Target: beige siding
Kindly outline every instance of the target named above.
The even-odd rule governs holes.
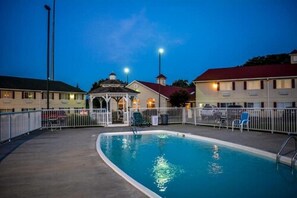
[[[213,87],[213,84],[220,81],[198,82],[195,83],[196,87],[196,103],[198,107],[206,104],[210,104],[217,105],[217,103],[229,103],[233,102],[237,104],[243,105],[246,103],[260,102],[264,103],[264,107],[273,107],[274,102],[293,102],[297,103],[297,78],[294,78],[295,84],[295,88],[285,89],[273,89],[273,79],[268,79],[264,78],[259,80],[263,80],[263,89],[249,90],[244,90],[244,80],[235,80],[235,90],[231,90],[225,91],[221,90],[217,91],[217,89]]]
[[[22,91],[18,90],[19,91],[15,91],[15,97],[14,99],[8,98],[0,98],[0,109],[14,109],[15,111],[16,112],[21,111],[26,108],[39,110],[47,107],[47,101],[46,99],[42,99],[42,92],[40,91],[36,91],[36,98],[34,99],[22,99]],[[73,99],[67,100],[60,100],[59,97],[59,93],[54,93],[54,100],[52,99],[49,100],[50,108],[58,109],[61,108],[84,108],[85,106],[85,95],[82,100],[77,100]]]
[[[127,86],[127,87],[136,91],[140,92],[137,97],[140,101],[140,108],[146,108],[147,106],[147,100],[150,98],[154,98],[155,100],[155,106],[157,109],[159,102],[159,97],[158,92],[156,92],[147,87],[140,83],[136,81],[133,82]],[[168,107],[168,105],[167,101],[165,97],[161,95],[161,101],[160,106],[163,107]]]

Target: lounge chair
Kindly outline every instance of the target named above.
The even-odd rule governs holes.
[[[133,114],[132,121],[132,125],[135,126],[150,126],[151,124],[151,123],[145,120],[140,112],[134,112]]]
[[[232,121],[232,131],[234,131],[234,127],[240,127],[240,130],[242,133],[244,125],[246,125],[248,132],[249,130],[249,113],[247,112],[242,112],[241,117],[240,115],[240,119],[236,119]]]

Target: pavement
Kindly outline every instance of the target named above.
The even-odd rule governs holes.
[[[33,132],[28,135],[24,135],[9,142],[0,144],[0,198],[13,197],[40,197],[55,198],[64,197],[68,198],[85,197],[89,198],[96,197],[104,197],[139,198],[146,197],[144,194],[127,182],[104,163],[96,151],[96,140],[99,134],[105,132],[131,131],[130,127],[96,127],[92,128],[69,128],[55,131],[45,130],[38,130]],[[246,131],[242,133],[238,130],[233,131],[226,129],[221,129],[210,127],[178,124],[180,125],[151,126],[151,127],[140,128],[137,130],[167,130],[188,133],[217,139],[252,147],[273,153],[277,153],[281,145],[288,136],[285,134],[272,134],[268,132]],[[294,148],[293,144],[288,146]]]

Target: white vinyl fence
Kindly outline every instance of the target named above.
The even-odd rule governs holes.
[[[159,108],[150,109],[144,108],[141,109],[130,109],[130,113],[124,113],[124,120],[128,115],[131,118],[134,111],[139,111],[148,122],[153,122],[152,118],[158,118],[158,124],[164,125],[169,124],[187,124],[213,126],[214,127],[231,128],[232,120],[240,118],[241,113],[245,111],[249,113],[249,130],[275,132],[290,134],[297,134],[297,115],[296,117],[297,108],[278,109],[274,108],[219,108],[206,110],[202,108]],[[83,127],[104,126],[108,126],[112,125],[112,113],[108,112],[104,109],[93,109],[93,112],[88,109],[61,109],[57,110],[50,110],[34,111],[14,113],[0,113],[0,142],[2,142],[37,129],[41,129],[45,128],[53,130],[65,127]]]
[[[61,129],[65,127],[83,127],[102,126],[106,125],[107,114],[105,109],[94,109],[91,113],[89,109],[61,109],[57,110],[50,110],[34,111],[11,113],[0,113],[0,142],[9,141],[13,138],[24,134],[37,129],[42,129],[46,128],[52,130]]]
[[[30,112],[9,113],[4,113],[0,114],[0,142],[2,142],[10,139],[37,129],[41,128],[41,112],[39,111],[28,111]]]
[[[193,108],[189,109],[185,109],[185,123],[197,125],[208,125],[216,127],[217,126],[223,127],[230,128],[233,120],[240,118],[241,113],[245,111],[249,113],[249,126],[250,130],[264,131],[286,133],[297,133],[297,115],[296,117],[297,108],[278,109],[276,108],[256,108],[258,109],[250,108],[218,108],[214,110],[210,110],[209,109],[207,113],[203,108]],[[222,123],[222,118],[224,119],[224,123]]]

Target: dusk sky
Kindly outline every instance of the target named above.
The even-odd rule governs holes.
[[[112,72],[117,74],[118,79],[125,81],[126,77],[124,70],[126,66],[130,68],[129,81],[136,80],[155,82],[158,74],[158,48],[162,47],[165,51],[162,57],[162,66],[161,71],[167,78],[167,83],[170,84],[174,81],[180,79],[191,81],[208,69],[212,68],[229,67],[243,64],[249,59],[256,56],[262,56],[270,54],[289,53],[297,48],[297,0],[150,0],[56,0],[55,53],[55,80],[63,81],[74,86],[78,85],[85,91],[89,91],[94,82],[107,77]],[[43,6],[47,3],[51,8],[54,0],[0,0],[0,75],[46,79],[47,12]]]

